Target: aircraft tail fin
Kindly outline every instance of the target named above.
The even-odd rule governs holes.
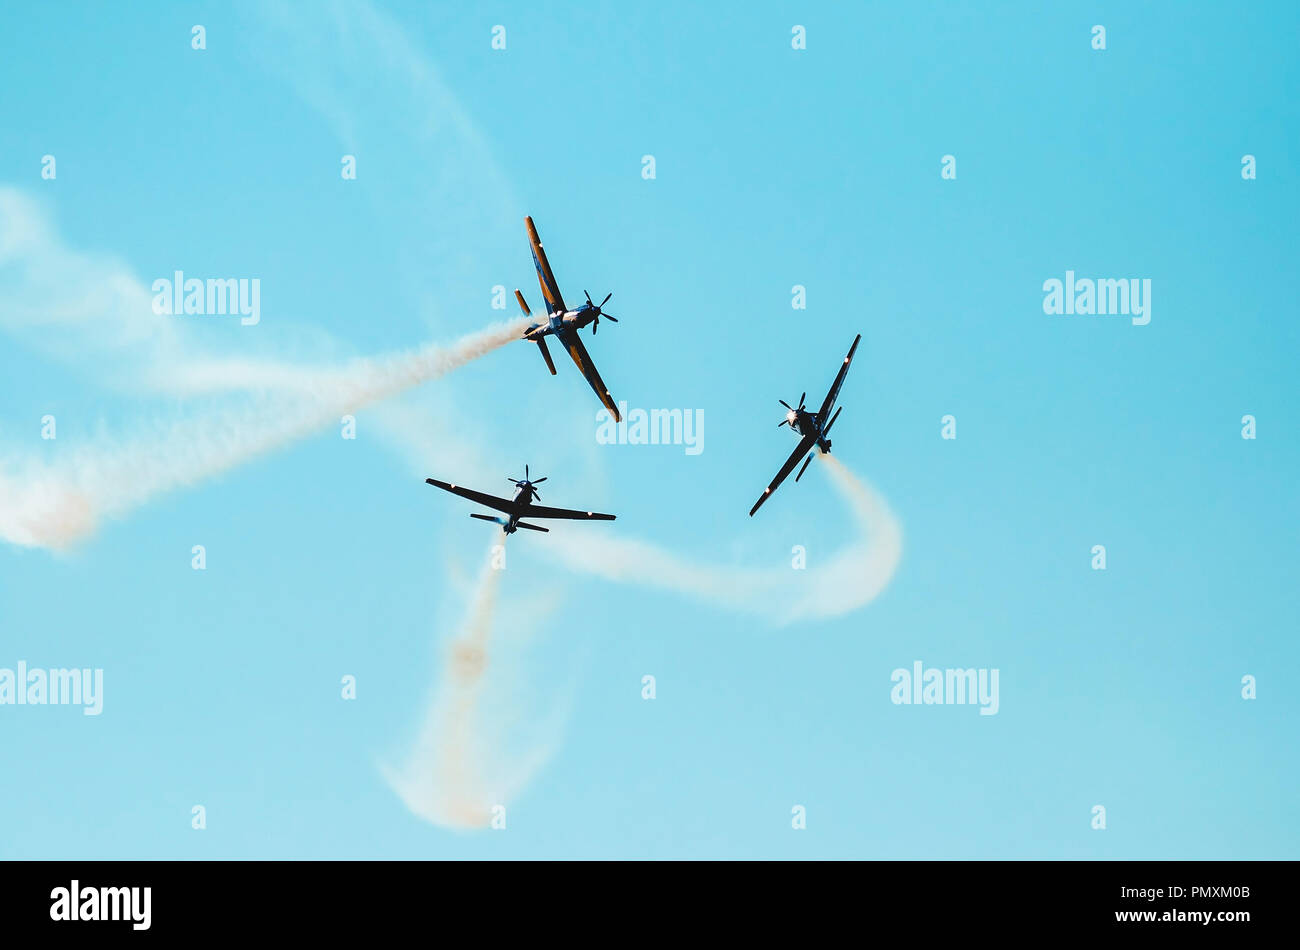
[[[520,521],[516,523],[516,527],[542,532],[549,532],[549,528],[533,525]]]
[[[552,376],[557,375],[555,366],[548,349],[546,341],[544,337],[538,337],[536,340],[542,355]]]

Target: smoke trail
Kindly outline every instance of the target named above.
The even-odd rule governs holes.
[[[262,363],[259,378],[262,387],[290,393],[257,397],[241,409],[221,411],[159,427],[149,433],[73,451],[58,465],[0,459],[0,538],[21,545],[62,549],[90,535],[104,518],[118,516],[164,492],[200,482],[272,450],[290,444],[357,411],[451,371],[519,337],[525,321],[521,317],[465,336],[448,346],[429,344],[413,351],[382,358],[360,359],[344,367],[308,370]]]
[[[527,783],[550,755],[553,742],[524,727],[508,710],[518,689],[509,680],[509,666],[521,659],[495,642],[493,631],[501,575],[506,572],[489,562],[482,571],[458,634],[445,645],[441,671],[418,738],[400,767],[379,766],[388,783],[415,815],[440,826],[464,830],[487,827],[492,818],[492,807],[506,803]],[[543,733],[557,733],[551,720],[529,716],[529,722]],[[494,532],[492,546],[503,544],[501,532]]]
[[[380,765],[385,778],[413,814],[436,825],[465,831],[489,826],[494,805],[503,804],[522,789],[551,754],[554,738],[520,745],[502,708],[511,689],[489,689],[491,674],[499,675],[502,662],[520,658],[490,647],[501,572],[488,565],[480,576],[459,634],[447,644],[441,673],[417,740],[400,769]],[[598,536],[580,538],[569,532],[550,534],[551,547],[569,566],[617,581],[640,583],[704,599],[787,623],[799,619],[835,616],[862,606],[876,597],[890,581],[901,556],[901,527],[878,494],[831,456],[818,456],[848,504],[862,537],[835,554],[826,564],[805,571],[722,568],[692,562],[643,542]]]
[[[861,537],[834,554],[828,562],[798,572],[787,568],[761,569],[716,566],[689,560],[646,542],[613,536],[570,533],[552,535],[552,550],[571,567],[618,582],[634,583],[692,596],[786,624],[798,620],[837,616],[868,604],[888,585],[901,557],[903,531],[882,497],[832,456],[818,454],[819,463],[825,464],[837,489],[848,503]]]
[[[492,794],[485,784],[483,755],[487,750],[475,738],[481,729],[480,699],[489,658],[489,639],[501,572],[488,563],[484,567],[460,635],[447,644],[441,677],[421,735],[405,766],[400,771],[384,770],[389,783],[414,813],[437,824],[458,828],[485,827],[491,819]]]
[[[760,568],[712,564],[645,541],[623,536],[611,526],[568,525],[546,537],[547,552],[571,569],[614,581],[669,591],[753,615],[782,626],[800,619],[837,617],[873,601],[891,582],[902,554],[902,527],[882,496],[832,455],[817,454],[816,467],[824,467],[838,493],[847,503],[854,535],[846,545],[824,558],[814,558],[805,571],[788,567]],[[455,457],[461,478],[486,477],[498,464],[480,457],[478,445],[465,439],[465,433],[429,417],[429,413],[390,402],[378,415],[379,428],[392,447],[409,458],[413,474],[437,471]]]

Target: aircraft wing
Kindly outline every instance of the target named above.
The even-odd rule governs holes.
[[[521,517],[532,519],[600,520],[610,521],[615,520],[615,516],[610,514],[546,507],[531,504],[520,510]]]
[[[588,383],[617,423],[622,420],[612,396],[603,382],[582,342],[578,332],[570,327],[562,327],[555,333]]]
[[[828,414],[833,407],[837,398],[861,337],[858,333],[840,368],[833,384],[824,401],[818,414],[818,419],[824,423],[828,419]]]
[[[811,450],[817,439],[816,434],[810,434],[802,437],[798,445],[772,481],[759,498],[749,512],[751,517],[788,476],[798,462]]]
[[[490,508],[511,514],[517,513],[518,507],[512,499],[501,498],[442,481],[427,477],[426,483],[463,497]]]
[[[548,314],[556,312],[562,313],[567,310],[532,219],[529,215],[525,220],[533,258]]]

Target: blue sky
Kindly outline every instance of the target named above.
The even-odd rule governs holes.
[[[587,344],[613,394],[631,406],[703,410],[705,447],[598,445],[595,398],[568,364],[552,379],[531,347],[510,345],[357,416],[357,439],[341,440],[337,426],[131,508],[67,553],[0,543],[0,665],[103,667],[105,710],[0,706],[9,779],[0,790],[0,857],[617,857],[1297,857],[1296,526],[1297,74],[1295,5],[1096,4],[750,5],[727,14],[663,3],[452,10],[425,4],[321,8],[144,5],[0,11],[0,33],[15,37],[0,68],[0,187],[34,209],[64,247],[144,283],[173,272],[261,279],[262,322],[168,317],[179,351],[315,365],[449,341],[514,313],[491,308],[493,286],[518,287],[540,308],[521,218],[533,215],[570,303],[586,288],[621,318]],[[820,397],[857,332],[864,338],[842,395],[835,454],[886,497],[902,528],[903,554],[889,587],[861,610],[782,625],[723,603],[572,571],[553,556],[560,533],[511,538],[494,637],[521,679],[496,699],[545,732],[550,758],[509,801],[506,831],[454,832],[413,816],[380,772],[411,744],[491,537],[461,502],[421,484],[428,474],[500,488],[527,463],[550,478],[545,502],[618,512],[611,531],[713,566],[781,570],[801,544],[813,570],[855,536],[843,502],[817,464],[750,519],[744,514],[792,447],[776,398]],[[216,400],[141,390],[139,344],[89,345],[120,313],[16,330],[3,311],[42,306],[0,246],[0,458],[17,479],[35,462],[66,467],[174,420],[206,419]],[[1000,711],[891,704],[891,671],[914,663],[1000,670]],[[1152,319],[1044,315],[1042,284],[1066,274],[1152,280]],[[341,676],[357,677],[358,699],[340,699]],[[341,180],[342,155],[357,156],[357,180]],[[57,416],[58,440],[39,438],[44,415]],[[791,50],[792,25],[807,27],[807,50]],[[1090,569],[1094,544],[1107,546],[1107,570]],[[207,570],[191,570],[192,545],[206,546]],[[957,439],[939,438],[943,415],[957,417]],[[794,284],[807,287],[807,310],[790,308]],[[1242,415],[1256,416],[1258,438],[1241,439]],[[1092,25],[1106,26],[1107,49],[1091,49]],[[193,24],[205,25],[207,49],[190,48]],[[1244,154],[1256,155],[1258,178],[1242,180]],[[208,828],[191,829],[193,805],[207,808]],[[807,808],[807,829],[791,829],[792,806]],[[493,25],[506,26],[506,50],[491,49]]]

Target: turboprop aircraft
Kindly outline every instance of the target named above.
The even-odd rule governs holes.
[[[578,330],[590,325],[595,336],[601,317],[617,323],[617,318],[601,310],[613,294],[607,294],[600,304],[595,304],[584,289],[585,302],[575,310],[568,310],[562,297],[531,217],[526,217],[525,221],[534,261],[548,316],[547,323],[534,323],[524,331],[524,340],[536,343],[551,374],[556,376],[556,370],[547,346],[546,336],[554,336],[569,354],[582,374],[616,422],[621,421],[618,409],[612,396],[603,382],[579,336]],[[531,312],[521,292],[516,288],[514,293],[524,316],[531,316]]]
[[[477,513],[471,513],[470,517],[500,524],[507,535],[515,533],[520,528],[548,533],[548,528],[521,521],[525,517],[536,519],[598,520],[611,521],[616,517],[610,514],[547,507],[533,504],[534,499],[540,500],[540,493],[536,486],[547,479],[547,476],[532,481],[526,464],[524,480],[508,479],[518,488],[512,499],[498,497],[432,478],[427,478],[426,483],[468,499],[477,503],[504,513],[505,518]]]
[[[819,410],[815,413],[808,412],[805,407],[806,392],[802,394],[797,408],[791,406],[783,400],[778,400],[787,410],[786,416],[777,426],[788,426],[801,437],[798,445],[749,512],[751,517],[785,479],[803,456],[807,453],[807,458],[796,476],[797,483],[813,457],[811,450],[814,446],[825,455],[831,451],[830,430],[839,416],[840,410],[831,413],[861,337],[858,333],[842,363],[835,379]]]

